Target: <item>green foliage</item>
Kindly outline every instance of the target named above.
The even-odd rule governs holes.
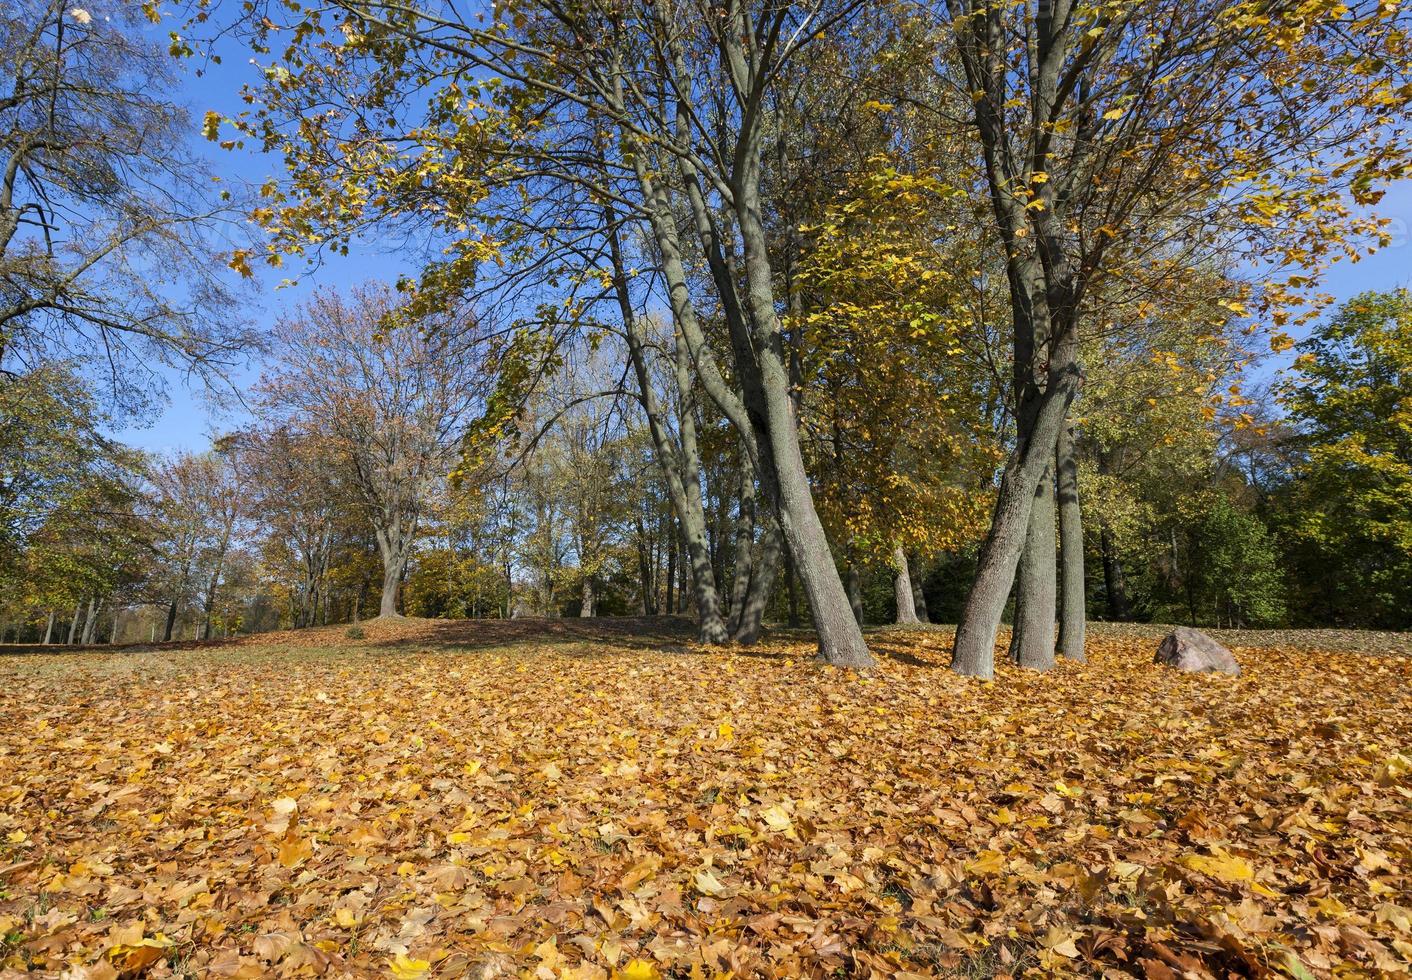
[[[1412,293],[1404,289],[1383,293],[1365,293],[1349,301],[1304,341],[1282,398],[1299,433],[1292,442],[1299,454],[1294,480],[1283,496],[1286,540],[1304,583],[1308,615],[1327,621],[1402,628],[1412,623],[1412,426]]]
[[[1236,508],[1226,494],[1218,494],[1192,533],[1192,545],[1184,585],[1193,619],[1233,627],[1279,625],[1284,619],[1286,612],[1284,579],[1274,541],[1259,518]]]

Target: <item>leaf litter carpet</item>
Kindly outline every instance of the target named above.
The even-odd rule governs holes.
[[[1412,660],[1317,646],[1317,633],[1294,645],[1236,646],[1244,677],[1188,676],[1151,664],[1151,631],[1096,628],[1089,662],[1038,675],[1003,666],[990,685],[945,671],[949,631],[875,632],[880,668],[868,677],[817,666],[802,635],[777,634],[753,651],[695,648],[675,624],[636,620],[589,625],[370,623],[365,642],[332,628],[195,649],[0,657],[0,976],[149,977],[734,977],[1093,976],[1154,978],[1408,976],[1412,965]]]

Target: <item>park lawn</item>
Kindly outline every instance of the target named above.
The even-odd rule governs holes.
[[[947,672],[948,629],[872,632],[881,666],[869,677],[817,666],[804,634],[775,633],[753,651],[696,648],[684,624],[658,619],[495,623],[371,623],[360,640],[338,627],[195,648],[0,657],[0,972],[84,976],[698,977],[1091,975],[1161,977],[1406,975],[1412,968],[1412,665],[1405,636],[1303,633],[1233,635],[1244,676],[1185,675],[1150,663],[1160,630],[1095,626],[1089,664],[1064,663],[1045,676],[1003,666],[991,684]]]

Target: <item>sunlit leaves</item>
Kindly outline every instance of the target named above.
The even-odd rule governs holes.
[[[1065,663],[1041,678],[1001,666],[1000,684],[976,685],[943,670],[949,635],[933,632],[875,634],[881,666],[872,680],[814,666],[804,644],[767,644],[755,656],[654,650],[681,638],[647,633],[619,642],[602,631],[510,621],[451,624],[415,621],[369,624],[370,644],[344,651],[342,629],[310,630],[216,651],[16,659],[0,666],[0,708],[19,721],[0,735],[0,864],[7,876],[0,902],[0,964],[15,970],[196,970],[219,976],[453,976],[526,972],[569,977],[828,976],[850,964],[887,978],[949,971],[1046,975],[1166,976],[1141,962],[1180,963],[1195,976],[1245,975],[1274,957],[1288,974],[1404,974],[1412,961],[1412,923],[1399,863],[1408,846],[1410,662],[1365,634],[1362,653],[1318,649],[1347,639],[1323,634],[1233,637],[1243,677],[1185,676],[1150,663],[1155,632],[1096,627],[1087,667]]]

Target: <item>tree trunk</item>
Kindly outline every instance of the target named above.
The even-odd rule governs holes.
[[[43,645],[50,645],[56,616],[54,610],[51,609],[48,614],[46,626],[43,641]]]
[[[76,605],[67,635],[66,644],[71,646],[75,643],[77,636],[78,625],[82,609],[82,603]]]
[[[783,554],[786,572],[787,598],[787,623],[790,628],[795,629],[799,628],[802,620],[799,599],[797,578],[792,559],[787,550]]]
[[[771,506],[778,517],[785,541],[812,607],[820,659],[839,666],[870,668],[874,663],[852,614],[813,501],[799,443],[788,373],[784,363],[765,232],[761,214],[758,144],[737,155],[746,170],[735,177],[733,214],[740,229],[744,255],[747,317],[737,304],[733,284],[726,288],[719,249],[713,237],[702,242],[717,283],[731,337],[737,380],[744,394],[744,419],[729,399],[718,397],[718,403],[756,449],[757,472]],[[665,188],[653,185],[641,146],[633,157],[663,259],[664,275],[679,324],[684,313],[692,321],[682,329],[693,329],[696,320],[680,258],[675,222]],[[700,235],[712,236],[693,170],[684,158],[679,158]],[[696,354],[704,347],[692,336],[687,338],[703,380],[707,374]],[[734,43],[726,31],[726,43]]]
[[[753,472],[746,459],[742,457],[739,478],[739,493],[737,522],[734,546],[734,566],[728,622],[728,630],[733,639],[738,635],[751,583],[755,525],[755,488]]]
[[[754,346],[754,363],[740,373],[747,390],[754,389],[752,421],[755,425],[763,474],[813,614],[820,658],[832,665],[866,669],[875,665],[861,631],[861,612],[844,589],[815,506],[802,455],[787,369],[782,356],[767,242],[759,197],[758,164],[754,151],[748,152],[747,173],[736,183],[735,216],[741,232],[745,264],[746,297],[754,330],[740,337],[736,347]],[[733,333],[744,334],[744,324],[733,327]]]
[[[914,591],[906,554],[902,546],[899,544],[895,547],[893,556],[894,572],[894,584],[896,611],[896,623],[900,625],[913,625],[919,622],[916,611]]]
[[[650,375],[641,328],[634,312],[612,212],[608,209],[610,258],[613,264],[615,288],[629,353],[657,458],[684,540],[685,558],[689,559],[698,616],[698,638],[702,643],[723,644],[728,637],[706,534],[706,523],[700,483],[700,459],[696,436],[689,355],[680,339],[676,345],[673,368],[678,400],[678,439],[672,440]],[[684,313],[679,309],[681,302],[674,289],[674,314],[695,315],[688,305]],[[679,277],[684,284],[684,273],[677,258],[673,265],[672,283]],[[668,585],[669,610],[671,589]]]
[[[1127,596],[1125,577],[1117,551],[1113,534],[1107,524],[1100,524],[1100,547],[1102,554],[1104,576],[1106,613],[1110,621],[1126,621],[1131,618],[1130,604]]]
[[[1017,573],[1015,618],[1010,647],[1010,658],[1020,666],[1042,671],[1052,668],[1055,662],[1056,576],[1055,503],[1052,467],[1047,467],[1036,490],[1030,511],[1025,542]]]
[[[1078,480],[1078,463],[1072,425],[1065,425],[1060,431],[1056,459],[1060,544],[1060,578],[1061,614],[1059,648],[1065,658],[1085,662],[1086,592],[1083,533]]]
[[[178,603],[175,598],[170,601],[166,618],[163,634],[163,642],[168,642],[172,640],[177,617]]]
[[[914,611],[918,623],[930,623],[924,592],[924,585],[921,565],[916,562],[913,556],[909,556],[909,576],[913,593]]]
[[[90,597],[82,633],[82,645],[92,645],[96,637],[98,620],[98,600],[94,597]]]
[[[674,593],[676,578],[676,568],[677,552],[675,527],[671,527],[667,535],[667,553],[665,583],[664,612],[668,615],[675,613]]]
[[[379,618],[398,618],[397,600],[400,587],[410,555],[411,543],[416,527],[404,528],[399,521],[386,528],[375,528],[375,534],[384,566],[384,572],[380,604]],[[317,615],[317,604],[310,612]]]
[[[1076,339],[1073,333],[1052,352],[1046,390],[1021,412],[1019,420],[1020,435],[1004,469],[990,528],[979,552],[976,575],[965,602],[957,629],[951,667],[959,673],[988,679],[993,677],[995,639],[1027,537],[1030,510],[1042,479],[1053,464],[1058,435],[1077,387]]]
[[[402,573],[400,565],[394,562],[385,563],[379,611],[379,618],[397,618],[397,595]]]
[[[677,589],[676,610],[677,614],[686,614],[690,608],[690,600],[688,583],[691,568],[690,559],[690,552],[686,544],[684,535],[679,543],[679,558],[677,570]]]
[[[759,559],[754,562],[751,578],[739,624],[732,637],[735,642],[744,645],[752,645],[758,641],[762,627],[764,614],[769,604],[783,551],[782,535],[777,523],[772,519],[767,519],[762,530]]]
[[[580,618],[591,618],[595,616],[594,602],[595,598],[592,574],[584,574],[581,593],[581,605]]]
[[[862,626],[864,613],[860,570],[856,561],[851,556],[847,564],[844,585],[850,611],[857,625]]]
[[[652,549],[652,544],[647,533],[647,527],[639,511],[636,520],[636,540],[638,557],[640,590],[639,601],[639,615],[657,615],[657,601]]]

